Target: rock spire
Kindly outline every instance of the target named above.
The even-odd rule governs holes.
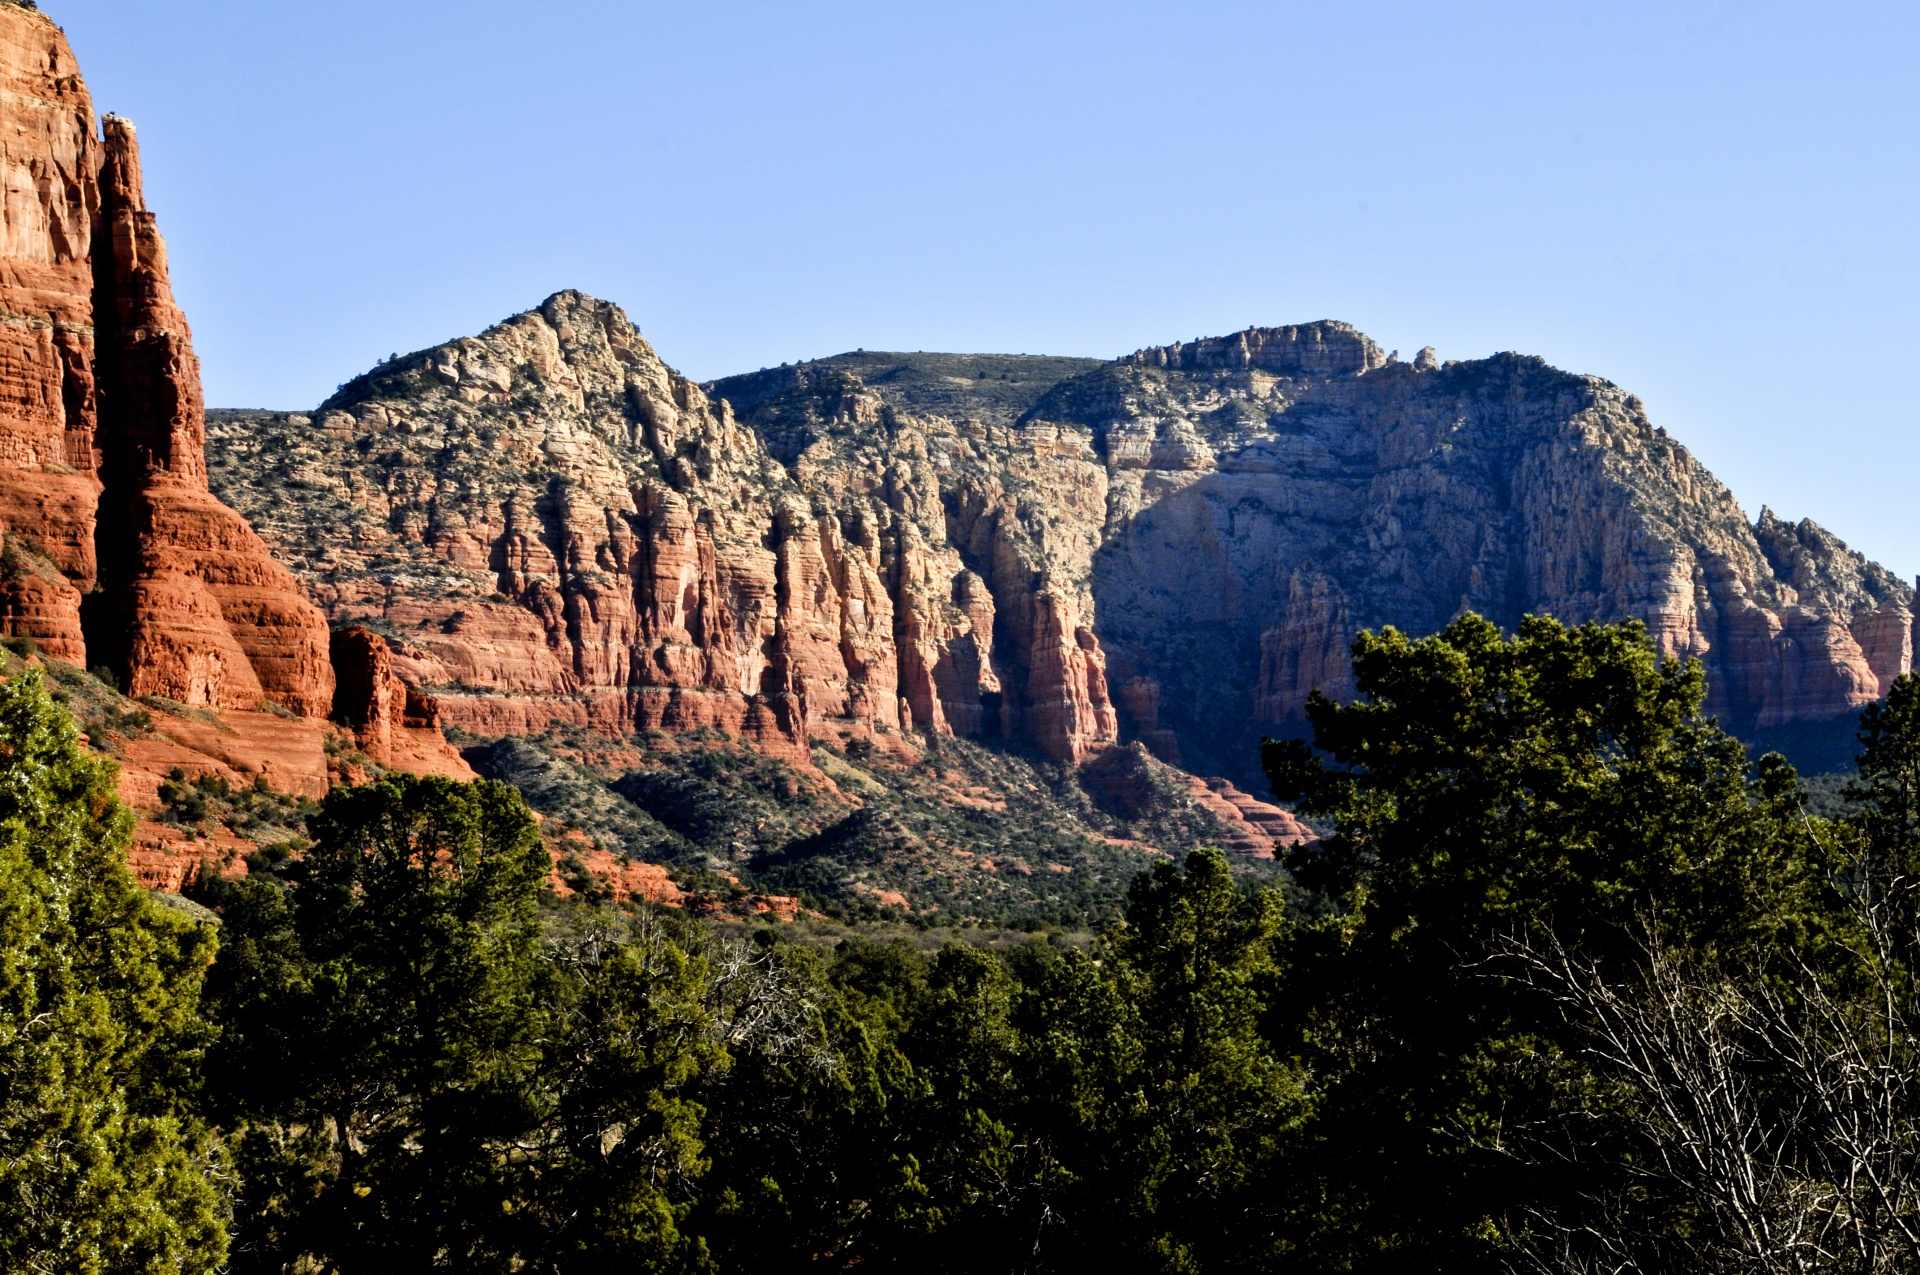
[[[163,240],[143,196],[137,139],[131,123],[110,114],[94,133],[92,104],[62,33],[45,15],[11,4],[0,10],[0,157],[9,178],[0,214],[0,589],[0,628],[32,639],[56,659],[111,667],[130,694],[160,695],[189,705],[249,710],[269,702],[303,717],[323,717],[333,698],[325,620],[245,521],[207,490],[200,374],[189,328],[172,295]]]

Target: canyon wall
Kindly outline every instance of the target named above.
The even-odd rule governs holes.
[[[1357,628],[1387,624],[1429,633],[1469,608],[1510,626],[1530,611],[1578,621],[1641,617],[1662,653],[1705,662],[1715,711],[1739,731],[1844,719],[1912,665],[1913,591],[1809,523],[1749,522],[1732,497],[1619,388],[1512,354],[1467,363],[1397,362],[1352,328],[1327,322],[1153,349],[1107,364],[992,356],[854,354],[695,386],[669,369],[616,307],[567,291],[485,333],[393,361],[350,383],[314,413],[214,413],[215,486],[262,529],[332,619],[383,633],[396,671],[451,723],[481,735],[542,730],[557,720],[614,731],[723,732],[804,764],[809,738],[932,732],[1029,739],[1047,757],[1078,764],[1123,739],[1248,783],[1259,733],[1297,728],[1309,692],[1351,693],[1347,648]]]
[[[847,357],[727,379],[710,387],[775,444],[809,492],[841,491],[863,472],[899,485],[924,452],[931,465],[919,488],[940,491],[949,545],[986,580],[997,611],[1022,617],[1035,597],[1065,598],[1113,690],[1123,737],[1140,739],[1161,757],[1251,780],[1258,735],[1299,729],[1309,693],[1352,694],[1348,647],[1358,628],[1388,625],[1427,634],[1470,609],[1511,627],[1527,612],[1572,622],[1641,618],[1663,656],[1700,658],[1708,672],[1711,710],[1736,732],[1784,740],[1793,728],[1831,726],[1838,735],[1913,662],[1914,590],[1810,522],[1749,521],[1730,493],[1648,417],[1641,400],[1599,378],[1562,373],[1538,359],[1508,354],[1442,365],[1430,350],[1403,364],[1347,324],[1314,323],[1161,347],[1070,373],[1010,414],[995,394],[975,393],[980,416],[971,420],[960,356],[860,355],[858,375]],[[1021,478],[1029,562],[1044,563],[1044,587],[974,535],[983,490]],[[1032,673],[1025,647],[1009,641],[1017,670]],[[1039,467],[1019,460],[1041,449],[1059,459]],[[924,387],[936,365],[944,385],[938,400]]]
[[[99,171],[103,156],[91,101],[65,40],[51,20],[9,4],[0,6],[0,530],[0,623],[9,635],[31,637],[52,655],[79,663],[86,657],[79,605],[97,581],[94,520],[98,501],[92,251],[100,204]]]
[[[1765,510],[1751,523],[1728,491],[1648,417],[1641,400],[1609,383],[1514,354],[1443,365],[1427,350],[1412,365],[1394,360],[1345,324],[1321,323],[1146,350],[1055,387],[1027,417],[1085,433],[1111,473],[1108,518],[1089,584],[1112,665],[1156,684],[1161,712],[1183,740],[1244,748],[1247,732],[1220,734],[1217,722],[1255,719],[1267,729],[1296,727],[1308,692],[1351,693],[1346,647],[1355,629],[1391,624],[1419,635],[1470,609],[1512,627],[1524,613],[1548,613],[1570,623],[1640,617],[1663,655],[1700,658],[1709,677],[1709,709],[1738,733],[1847,720],[1912,665],[1913,590],[1809,522],[1790,527]]]

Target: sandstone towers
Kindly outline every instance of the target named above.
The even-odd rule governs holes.
[[[208,492],[203,451],[205,414],[190,332],[172,297],[163,242],[143,196],[133,125],[110,116],[96,136],[92,104],[62,33],[41,13],[0,4],[0,181],[0,528],[0,628],[30,638],[56,659],[112,667],[130,694],[154,694],[195,706],[251,710],[269,701],[304,718],[325,716],[333,682],[325,620],[241,517]]]

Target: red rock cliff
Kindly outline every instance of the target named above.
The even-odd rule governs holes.
[[[32,637],[52,656],[80,663],[86,657],[80,619],[81,597],[95,585],[94,517],[98,498],[93,360],[92,243],[99,206],[98,170],[103,150],[95,135],[92,103],[63,35],[44,15],[0,4],[0,535],[0,626],[7,634]]]
[[[144,200],[133,126],[110,116],[97,136],[91,101],[63,35],[45,16],[15,4],[0,5],[0,387],[0,630],[33,639],[53,658],[114,667],[130,691],[220,708],[257,709],[264,698],[305,717],[324,716],[332,696],[324,620],[257,535],[207,491],[199,369],[186,322],[173,301],[162,240]]]
[[[130,695],[157,694],[191,705],[251,710],[268,700],[303,717],[325,717],[334,693],[325,620],[243,519],[209,493],[204,455],[204,417],[199,368],[186,322],[173,300],[162,239],[143,199],[137,142],[132,124],[109,115],[106,121],[94,271],[95,360],[98,403],[97,450],[104,498],[98,532],[101,596],[88,610],[95,658],[120,672]]]
[[[972,734],[1028,731],[1051,756],[1078,761],[1118,736],[1084,592],[1048,584],[1054,558],[1045,540],[1051,496],[1028,477],[1060,478],[1097,521],[1103,497],[1097,465],[1049,439],[999,438],[968,491],[964,535],[991,579],[969,569],[949,538],[937,471],[924,456],[876,462],[864,448],[811,455],[792,473],[727,408],[665,366],[616,306],[564,292],[485,333],[393,362],[350,384],[316,414],[223,414],[219,444],[222,488],[297,566],[311,593],[339,623],[376,620],[389,637],[394,674],[432,698],[447,721],[482,735],[541,731],[557,720],[618,731],[719,732],[807,766],[811,736],[896,735],[907,726]],[[1090,542],[1061,540],[1060,553],[1087,555]]]
[[[332,719],[353,731],[358,747],[378,766],[420,774],[442,774],[463,779],[473,778],[475,773],[443,737],[437,703],[394,673],[391,652],[386,639],[357,624],[331,633],[330,654],[336,676]]]

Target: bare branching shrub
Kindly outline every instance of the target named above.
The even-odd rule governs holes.
[[[1571,1026],[1606,1098],[1575,1116],[1508,1134],[1500,1149],[1533,1162],[1587,1170],[1574,1204],[1531,1212],[1512,1228],[1516,1268],[1560,1272],[1886,1273],[1920,1269],[1920,1015],[1912,969],[1919,942],[1908,880],[1882,880],[1865,864],[1846,891],[1854,929],[1820,965],[1798,953],[1767,967],[1720,968],[1710,957],[1681,952],[1646,921],[1631,968],[1617,973],[1550,936],[1508,941],[1495,964],[1501,976],[1548,996]],[[1604,1168],[1591,1151],[1609,1147]]]

